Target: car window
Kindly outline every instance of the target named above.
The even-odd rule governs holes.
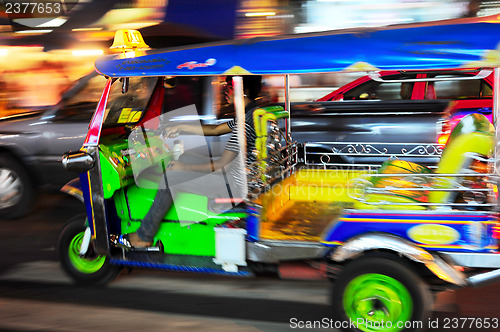
[[[118,80],[112,85],[108,99],[107,108],[108,115],[105,120],[103,125],[106,127],[118,126],[116,125],[122,126],[126,124],[134,124],[140,121],[145,113],[149,101],[157,81],[157,77],[131,77],[129,80],[129,87],[127,92],[123,94],[122,91],[122,83]]]
[[[101,75],[96,75],[91,78],[79,89],[71,93],[69,97],[63,99],[59,105],[56,114],[56,121],[76,121],[89,122],[94,112],[101,95],[106,82],[106,81]]]
[[[471,99],[488,98],[492,98],[492,89],[490,85],[483,80],[477,79],[471,80],[463,80],[459,81],[455,80],[443,81],[437,81],[433,83],[435,92],[436,98],[441,99]],[[438,75],[435,77],[450,77],[450,75],[446,76],[442,75],[443,76]]]
[[[81,103],[93,102],[97,104],[98,99],[99,100],[106,82],[105,78],[99,75],[98,75],[89,79],[82,89],[65,100],[64,105],[73,105]]]
[[[345,93],[344,94],[344,100],[356,100],[371,99],[392,100],[411,99],[414,83],[410,82],[379,82],[371,80]],[[383,78],[385,80],[393,80],[402,79],[404,75],[391,75]],[[405,78],[413,78],[416,76],[406,75]]]

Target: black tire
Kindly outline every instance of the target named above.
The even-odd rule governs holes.
[[[427,327],[428,318],[432,310],[433,300],[431,292],[421,279],[415,274],[405,262],[383,257],[375,257],[365,256],[348,264],[338,277],[333,286],[332,299],[334,318],[344,331],[418,331]],[[368,324],[354,326],[356,322]],[[388,328],[390,324],[393,329]]]
[[[63,228],[57,241],[57,250],[63,269],[77,284],[85,286],[96,285],[100,286],[105,285],[115,279],[121,271],[122,267],[110,264],[109,257],[94,255],[91,244],[87,254],[83,258],[79,254],[79,249],[83,235],[86,229],[86,215],[73,217]]]
[[[21,217],[27,214],[32,208],[34,201],[34,187],[31,178],[23,165],[17,160],[4,153],[5,154],[0,154],[0,217],[4,218],[13,219]]]

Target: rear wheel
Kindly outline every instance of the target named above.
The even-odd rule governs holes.
[[[333,287],[332,302],[335,318],[340,321],[344,322],[345,331],[416,331],[424,328],[432,307],[432,297],[428,288],[423,282],[405,263],[386,258],[374,257],[364,257],[350,263],[340,274]]]
[[[0,216],[7,218],[18,218],[27,214],[32,206],[34,199],[34,188],[31,180],[24,166],[17,160],[4,153],[5,154],[0,154]]]
[[[121,270],[122,267],[111,265],[108,257],[94,254],[91,243],[89,249],[85,255],[80,255],[80,250],[86,228],[86,217],[83,215],[71,219],[63,228],[59,237],[57,248],[62,266],[65,272],[77,283],[83,285],[104,285],[115,279]]]

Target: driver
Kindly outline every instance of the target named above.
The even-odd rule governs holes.
[[[164,217],[174,202],[176,192],[186,192],[208,196],[213,196],[214,193],[227,193],[228,189],[222,173],[224,169],[228,175],[227,180],[234,198],[245,198],[246,179],[245,168],[238,156],[240,149],[237,136],[235,119],[219,125],[202,125],[203,136],[219,136],[228,133],[232,134],[220,158],[216,160],[210,160],[200,163],[190,163],[182,162],[182,158],[178,161],[171,161],[165,173],[166,189],[158,189],[152,205],[136,232],[120,235],[115,245],[126,249],[138,249],[150,247]],[[256,133],[254,127],[252,110],[259,106],[259,97],[262,86],[262,77],[258,76],[243,76],[243,83],[246,117],[245,115],[246,157],[247,166],[256,160],[252,152],[255,148]],[[167,136],[173,136],[179,134],[190,134],[195,133],[189,125],[180,125],[167,132]],[[227,77],[224,94],[229,105],[234,103],[233,96],[232,77]]]

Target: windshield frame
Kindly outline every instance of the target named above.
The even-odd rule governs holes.
[[[129,88],[124,94],[122,91],[122,80],[113,79],[107,100],[102,126],[103,130],[105,128],[123,127],[127,125],[136,125],[140,123],[148,112],[150,102],[158,83],[159,77],[139,77],[135,76],[129,78]],[[123,114],[128,111],[131,114],[127,120],[123,120]],[[133,116],[134,112],[140,112],[139,118]],[[144,89],[141,96],[137,99],[140,89]],[[144,84],[144,86],[138,88],[137,84]],[[119,111],[120,114],[117,119],[115,118]],[[135,106],[133,107],[123,107],[125,106]],[[116,100],[121,99],[120,102]]]

